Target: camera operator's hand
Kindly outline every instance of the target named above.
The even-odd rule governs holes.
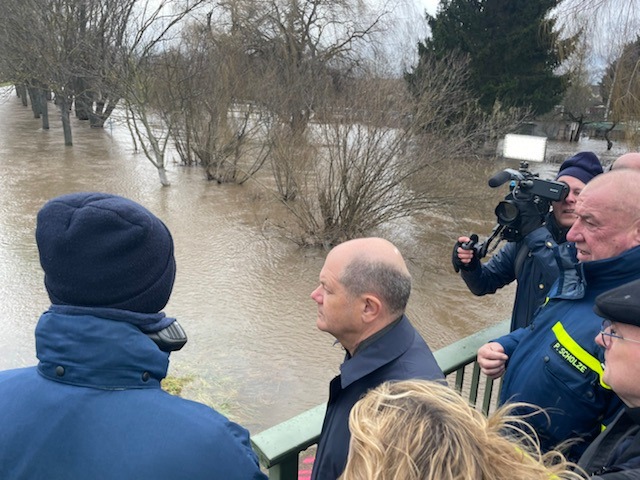
[[[479,259],[476,254],[476,249],[472,247],[478,240],[478,236],[474,234],[469,237],[463,236],[459,237],[453,248],[452,263],[455,271],[458,272],[462,270],[468,271],[473,270],[479,266]]]
[[[526,237],[530,233],[543,225],[544,218],[544,214],[541,214],[539,210],[539,206],[529,198],[519,198],[517,196],[514,200],[519,212],[520,221],[518,229],[519,234],[517,239],[520,240]]]

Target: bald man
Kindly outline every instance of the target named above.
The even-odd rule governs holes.
[[[640,152],[629,152],[617,158],[611,166],[611,170],[623,169],[640,169]]]
[[[478,361],[484,373],[494,378],[504,375],[501,391],[500,402],[519,401],[535,404],[545,409],[549,417],[537,415],[528,419],[541,438],[542,447],[547,450],[568,439],[576,439],[568,455],[575,461],[594,438],[615,416],[622,407],[620,400],[611,390],[603,377],[603,352],[594,339],[600,330],[601,319],[592,311],[596,296],[603,292],[640,278],[640,202],[640,170],[626,169],[612,171],[598,176],[586,185],[579,196],[574,210],[577,218],[567,235],[567,241],[575,243],[578,262],[575,270],[568,268],[550,290],[548,300],[535,316],[530,327],[513,332],[481,347],[478,352]]]
[[[404,314],[411,290],[411,278],[401,254],[393,244],[381,238],[361,238],[342,243],[329,252],[319,276],[319,286],[310,294],[318,307],[317,325],[320,330],[331,334],[344,348],[346,356],[340,368],[341,373],[331,381],[328,404],[312,472],[312,480],[336,480],[342,473],[346,464],[350,438],[348,419],[351,409],[357,400],[369,390],[386,381],[417,378],[430,380],[443,379],[444,375],[435,360],[429,347]]]

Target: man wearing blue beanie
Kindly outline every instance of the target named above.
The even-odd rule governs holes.
[[[247,431],[207,406],[170,395],[160,388],[160,382],[167,374],[170,352],[181,348],[187,339],[178,323],[161,312],[169,300],[176,273],[172,236],[164,223],[141,205],[120,196],[91,192],[64,195],[48,201],[37,215],[36,239],[46,288],[52,304],[39,320],[36,329],[37,366],[0,372],[0,478],[34,480],[134,479],[147,480],[190,479],[266,479],[251,448]]]

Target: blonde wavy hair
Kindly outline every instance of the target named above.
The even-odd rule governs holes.
[[[566,460],[560,452],[554,451],[541,455],[536,435],[522,418],[510,414],[512,408],[523,404],[504,406],[488,417],[468,404],[458,392],[440,383],[420,380],[385,382],[372,390],[354,405],[350,414],[351,442],[347,465],[341,480],[525,480],[583,479],[587,477],[571,470],[577,467]]]

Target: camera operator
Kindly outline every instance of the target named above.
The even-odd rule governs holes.
[[[517,235],[486,263],[481,263],[476,248],[462,248],[471,241],[469,237],[461,236],[455,245],[452,259],[454,267],[459,270],[463,279],[472,293],[479,296],[495,293],[499,289],[515,280],[518,280],[511,322],[511,330],[527,326],[537,308],[543,303],[550,288],[559,275],[561,265],[565,264],[571,266],[576,262],[575,249],[566,243],[566,233],[573,224],[576,218],[574,211],[576,199],[583,187],[596,175],[604,172],[597,156],[591,152],[580,152],[563,162],[556,177],[557,181],[565,182],[569,187],[569,192],[564,200],[552,202],[552,212],[540,212],[535,202],[515,196],[511,199],[519,209],[520,221]]]

